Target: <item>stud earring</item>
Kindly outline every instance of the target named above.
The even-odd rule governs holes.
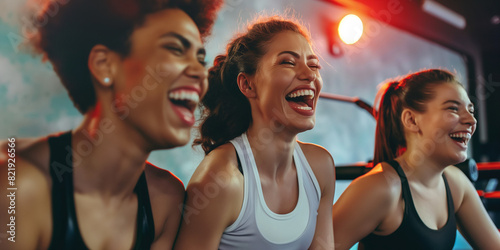
[[[109,77],[105,77],[103,81],[104,81],[105,84],[107,84],[111,83],[111,79]]]

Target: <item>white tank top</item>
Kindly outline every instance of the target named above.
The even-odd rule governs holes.
[[[294,148],[293,159],[295,163],[299,190],[298,201],[294,210],[286,214],[276,214],[268,208],[264,198],[259,175],[255,161],[246,133],[230,141],[235,147],[240,160],[244,178],[244,195],[242,207],[238,217],[234,223],[225,229],[220,241],[219,249],[223,250],[236,249],[264,249],[268,250],[277,249],[308,249],[314,236],[316,226],[317,212],[319,205],[321,193],[317,180],[297,142]]]

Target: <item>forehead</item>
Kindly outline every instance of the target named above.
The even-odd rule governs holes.
[[[466,91],[462,86],[457,83],[451,82],[445,82],[447,83],[439,84],[434,87],[435,95],[435,96],[434,100],[437,102],[441,102],[449,100],[455,100],[463,102],[465,105],[469,105],[471,103]]]
[[[202,43],[199,31],[193,20],[183,11],[179,9],[164,9],[146,16],[143,24],[139,27],[135,29],[132,35],[132,40],[145,40],[158,38],[162,35],[171,32],[173,32],[183,36],[196,46],[201,46]]]
[[[290,31],[284,31],[277,34],[272,38],[267,46],[267,50],[268,54],[278,53],[282,51],[292,51],[296,52],[300,54],[308,55],[313,54],[313,51],[310,44],[304,36],[296,32]]]

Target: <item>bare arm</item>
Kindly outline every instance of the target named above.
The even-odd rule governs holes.
[[[4,143],[0,143],[1,152],[0,153],[0,186],[2,195],[0,199],[0,222],[4,230],[5,238],[0,238],[0,248],[5,249],[32,249],[47,248],[50,243],[50,238],[52,226],[50,212],[50,189],[46,177],[41,170],[19,156],[18,152],[10,156],[6,154],[7,150]],[[12,180],[14,185],[9,185]],[[12,190],[6,188],[17,188]]]
[[[334,249],[333,227],[332,220],[332,210],[335,187],[335,169],[334,162],[329,152],[323,148],[313,144],[302,144],[301,146],[306,157],[318,181],[321,191],[321,197],[319,207],[314,238],[309,249],[315,250],[330,249]]]
[[[463,173],[458,169],[449,167],[446,171],[447,177],[451,177],[452,180],[457,188],[462,189],[463,197],[460,204],[456,209],[457,222],[460,232],[474,249],[496,249],[500,248],[500,233],[488,215],[474,187]]]
[[[400,191],[397,188],[398,183],[392,183],[393,181],[381,172],[376,172],[381,166],[377,166],[372,172],[353,181],[350,186],[346,189],[337,202],[333,205],[333,217],[335,244],[336,249],[348,249],[365,237],[376,230],[387,215],[391,207],[394,206]]]
[[[151,247],[151,249],[172,249],[176,237],[179,229],[180,222],[185,193],[184,187],[181,181],[169,172],[150,165],[147,165],[146,170],[148,181],[148,187],[150,192],[151,202],[155,224],[155,232],[157,232],[156,238]]]
[[[189,250],[192,249],[217,249],[219,245],[221,237],[225,229],[236,220],[240,211],[243,200],[243,177],[237,169],[236,157],[233,146],[226,144],[212,151],[202,162],[193,175],[188,185],[186,201],[184,208],[184,212],[178,237],[175,244],[175,249]]]

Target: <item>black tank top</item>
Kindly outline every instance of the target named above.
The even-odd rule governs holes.
[[[52,180],[52,214],[53,228],[51,242],[49,248],[54,250],[69,249],[75,250],[88,249],[81,236],[78,225],[75,208],[73,186],[72,164],[71,131],[57,136],[52,136],[48,138],[50,150],[50,173]],[[143,172],[133,191],[137,194],[138,202],[137,227],[136,237],[133,249],[149,249],[154,239],[154,225],[145,175]]]
[[[390,235],[384,236],[376,235],[372,233],[360,241],[360,249],[371,249],[452,249],[454,245],[456,236],[456,224],[453,201],[446,177],[442,176],[445,184],[448,210],[448,218],[446,223],[442,228],[435,230],[428,228],[423,222],[419,216],[415,208],[407,179],[401,167],[397,161],[390,161],[389,163],[397,172],[400,177],[402,185],[402,196],[405,204],[403,220],[398,229]]]

